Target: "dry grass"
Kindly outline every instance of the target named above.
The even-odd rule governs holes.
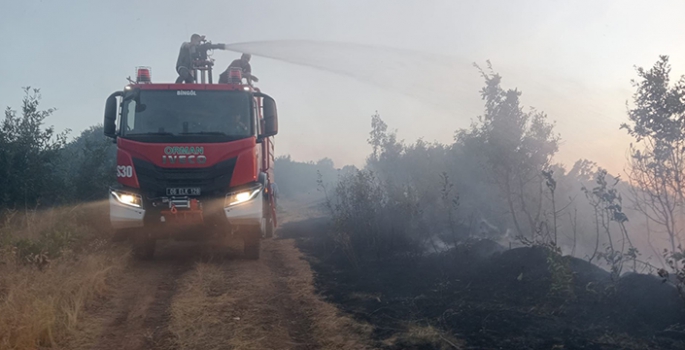
[[[122,247],[115,249],[103,249],[108,243],[102,236],[99,206],[54,209],[43,212],[6,212],[0,230],[0,349],[30,349],[63,346],[77,329],[86,308],[99,298],[105,295],[108,289],[108,277],[121,272],[128,260],[128,250]]]
[[[251,349],[293,348],[302,347],[328,349],[363,349],[368,348],[364,340],[371,330],[369,326],[364,326],[343,315],[332,305],[323,301],[315,294],[311,269],[290,240],[263,241],[262,259],[255,261],[238,260],[221,263],[198,263],[193,271],[185,275],[172,303],[170,328],[179,349],[219,349],[228,348]]]
[[[299,307],[303,316],[311,321],[310,333],[306,336],[316,341],[317,348],[328,349],[369,349],[368,340],[373,329],[372,325],[359,323],[347,315],[342,314],[334,305],[326,302],[316,293],[313,272],[301,253],[295,246],[295,240],[289,239],[271,242],[272,246],[266,246],[266,250],[270,252],[274,265],[280,267],[279,278],[287,286],[287,290],[291,292],[292,303]]]
[[[0,349],[34,349],[40,346],[56,346],[65,343],[76,329],[87,306],[107,292],[107,277],[122,271],[128,257],[120,252],[111,251],[85,255],[75,260],[57,260],[41,271],[34,267],[11,264],[0,267],[0,287],[2,291],[0,298]]]
[[[385,345],[402,348],[428,348],[441,350],[456,349],[461,349],[465,348],[465,342],[455,338],[430,325],[424,326],[413,324],[409,324],[405,332],[399,333],[392,337],[383,341]]]
[[[9,235],[19,238],[38,239],[41,233],[65,226],[73,228],[89,229],[94,228],[98,231],[89,231],[88,236],[93,237],[101,236],[104,234],[109,234],[111,229],[109,225],[109,206],[108,201],[104,200],[95,202],[83,203],[73,206],[61,207],[57,207],[44,210],[5,210],[0,213],[0,232],[5,235]]]
[[[230,336],[229,330],[224,328],[224,323],[231,321],[230,315],[226,315],[222,306],[233,304],[233,298],[228,294],[214,290],[224,283],[224,273],[219,265],[204,263],[198,263],[193,271],[184,276],[180,283],[181,287],[174,299],[171,309],[172,321],[168,328],[174,336],[175,341],[180,349],[214,349],[221,348],[222,339],[216,339],[216,335],[224,332],[226,338]]]

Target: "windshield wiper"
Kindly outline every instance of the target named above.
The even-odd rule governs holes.
[[[217,131],[200,131],[196,132],[183,132],[179,134],[186,135],[216,135],[229,136],[229,135],[223,132]]]

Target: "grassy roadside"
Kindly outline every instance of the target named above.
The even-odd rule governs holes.
[[[0,228],[0,349],[35,349],[41,347],[62,347],[83,326],[80,322],[87,308],[99,299],[107,295],[110,279],[121,273],[128,261],[129,251],[123,246],[111,247],[108,240],[108,230],[103,203],[91,203],[73,207],[52,209],[45,211],[15,211],[2,213]]]

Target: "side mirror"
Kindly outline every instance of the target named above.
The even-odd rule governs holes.
[[[267,95],[263,95],[262,103],[264,123],[264,129],[261,137],[268,137],[276,135],[278,132],[278,122],[277,109],[276,104],[274,99]]]
[[[111,94],[106,101],[103,129],[104,129],[104,135],[111,138],[116,138],[116,121],[118,113],[118,97],[123,95],[123,92],[118,91]]]

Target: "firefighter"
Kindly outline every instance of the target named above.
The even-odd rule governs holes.
[[[181,47],[177,61],[176,69],[179,76],[176,80],[177,84],[184,82],[187,83],[195,83],[195,78],[193,75],[193,61],[201,56],[201,53],[213,49],[226,49],[226,44],[217,44],[205,43],[205,36],[197,34],[192,34],[190,42],[184,42]]]
[[[198,34],[192,34],[190,42],[184,42],[181,47],[177,61],[176,68],[177,72],[179,76],[176,81],[177,84],[184,82],[187,83],[194,83],[194,78],[191,72],[192,64],[192,60],[197,47],[202,41],[205,37]]]
[[[243,118],[241,114],[236,113],[230,121],[229,129],[231,130],[231,136],[243,136],[249,134],[249,129]]]
[[[252,81],[257,82],[260,80],[257,77],[251,74],[251,67],[249,62],[251,58],[251,54],[243,53],[240,58],[233,61],[224,72],[220,74],[219,83],[229,84],[229,70],[232,68],[240,68],[242,71],[242,76],[246,78],[250,85]]]

